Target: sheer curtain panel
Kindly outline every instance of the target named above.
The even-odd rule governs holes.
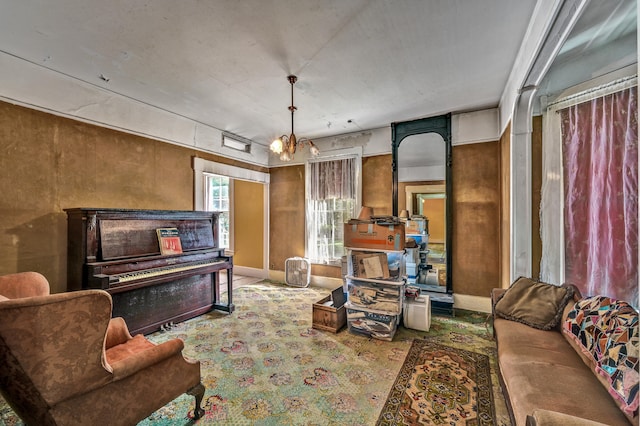
[[[567,107],[559,111],[562,137],[563,183],[564,194],[565,282],[575,284],[586,295],[600,294],[628,301],[637,307],[638,297],[638,145],[637,122],[637,86]]]
[[[307,204],[306,208],[307,226],[307,239],[306,244],[307,256],[313,263],[330,264],[338,264],[344,254],[343,235],[344,223],[354,216],[359,197],[359,164],[360,158],[352,156],[329,160],[309,162],[307,166]]]

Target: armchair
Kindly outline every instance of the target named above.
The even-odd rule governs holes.
[[[89,424],[134,425],[185,392],[195,397],[194,418],[200,418],[204,412],[201,405],[205,390],[201,382],[199,361],[186,359],[182,354],[183,342],[178,338],[156,345],[140,335],[131,336],[123,318],[111,318],[112,308],[111,296],[103,290],[87,290],[49,295],[49,284],[43,275],[33,272],[0,276],[0,392],[12,408],[27,424],[50,425],[85,425]]]

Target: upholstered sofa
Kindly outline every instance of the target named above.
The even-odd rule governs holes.
[[[599,296],[583,298],[574,286],[553,286],[519,277],[509,289],[494,289],[492,293],[494,334],[497,344],[500,381],[513,424],[518,425],[638,425],[638,312],[626,303]]]

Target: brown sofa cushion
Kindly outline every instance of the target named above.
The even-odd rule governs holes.
[[[551,330],[559,323],[564,308],[574,294],[570,287],[561,287],[520,277],[511,286],[496,302],[494,309],[495,314],[502,318],[522,323],[541,330]]]
[[[606,424],[589,420],[571,415],[543,409],[535,409],[532,414],[527,416],[526,422],[526,426],[549,426],[553,425],[574,426],[607,426]]]
[[[611,397],[605,387],[601,385],[595,375],[581,360],[579,356],[559,331],[545,331],[533,328],[524,324],[496,317],[494,323],[498,353],[498,371],[504,381],[503,390],[513,413],[514,425],[524,426],[526,417],[538,408],[570,414],[593,421],[597,421],[608,425],[629,426],[629,420]],[[563,423],[552,423],[553,426],[564,426]]]

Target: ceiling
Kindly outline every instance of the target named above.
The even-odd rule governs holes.
[[[388,126],[393,122],[452,112],[474,110],[497,106],[536,2],[532,0],[399,0],[150,0],[56,0],[54,8],[49,0],[0,0],[0,50],[6,53],[116,93],[266,145],[277,136],[290,132],[290,87],[286,77],[291,73],[299,76],[295,88],[295,132],[298,137],[320,137]]]
[[[286,77],[290,74],[298,75],[294,93],[296,106],[295,127],[296,136],[315,138],[387,126],[391,123],[452,112],[460,112],[497,107],[536,4],[536,0],[206,0],[56,0],[54,8],[49,0],[0,0],[0,51],[101,88],[265,145],[279,135],[290,132],[290,87]],[[598,28],[602,35],[602,22],[613,13],[629,13],[629,5],[633,5],[633,26],[635,31],[635,0],[610,0],[606,8],[593,1],[595,12],[565,55],[581,54],[594,43],[589,28]],[[620,37],[612,28],[608,36]]]

